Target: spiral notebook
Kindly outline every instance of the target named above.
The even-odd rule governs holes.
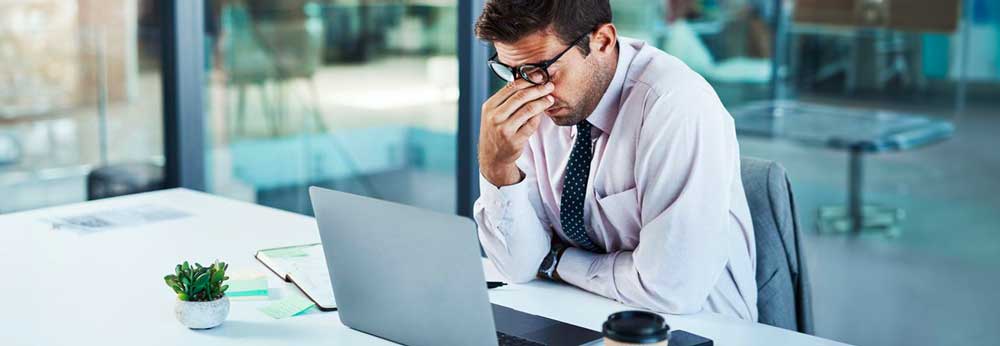
[[[258,250],[254,257],[266,267],[285,281],[293,284],[322,311],[335,311],[337,308],[322,246],[320,243],[309,244]]]

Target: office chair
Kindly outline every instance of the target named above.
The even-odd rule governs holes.
[[[799,225],[796,218],[794,201],[789,180],[783,167],[771,161],[752,158],[741,158],[741,176],[750,210],[754,228],[757,253],[757,267],[756,278],[758,289],[758,299],[757,304],[760,323],[809,334],[814,334],[810,286],[806,269]]]

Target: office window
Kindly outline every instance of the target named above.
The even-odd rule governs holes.
[[[663,0],[649,1],[611,0],[614,20],[620,35],[640,39],[678,58],[706,79],[714,88],[726,106],[732,107],[753,101],[771,98],[773,31],[772,23],[775,13],[773,1],[723,1]]]
[[[154,1],[124,0],[5,0],[0,3],[0,195],[0,213],[87,200],[87,176],[96,169],[123,164],[151,165],[155,171],[162,160],[162,113],[159,12]]]
[[[206,177],[211,192],[296,212],[310,213],[307,186],[317,185],[447,212],[455,212],[455,182],[458,81],[456,1],[260,1],[209,1],[206,19],[207,125]]]
[[[906,344],[918,339],[927,344],[971,342],[993,332],[996,319],[980,297],[996,287],[995,263],[1000,260],[999,219],[994,211],[1000,200],[1000,185],[996,179],[1000,156],[996,154],[1000,79],[1000,2],[993,0],[915,0],[881,1],[821,0],[774,1],[744,0],[676,0],[646,1],[612,0],[616,23],[622,35],[643,38],[681,59],[711,83],[735,118],[742,155],[776,161],[787,169],[791,180],[811,284],[817,335],[853,344]],[[770,137],[758,135],[761,127],[742,127],[739,117],[753,114],[757,100],[771,99],[766,81],[775,80],[775,96],[819,107],[790,107],[776,114]],[[842,211],[852,193],[848,181],[859,182],[862,211],[870,216],[866,233],[850,234],[823,231],[830,216]],[[909,131],[890,139],[901,145],[869,152],[854,162],[841,144],[856,133],[894,134]],[[892,129],[873,119],[894,119],[888,111],[914,126]],[[933,297],[948,291],[945,304],[912,304],[916,297]],[[939,136],[942,126],[919,125],[923,119],[955,127],[947,136]],[[922,331],[904,327],[915,323],[939,326]],[[770,77],[769,64],[776,64],[783,75]],[[781,3],[795,5],[782,11],[772,7]]]

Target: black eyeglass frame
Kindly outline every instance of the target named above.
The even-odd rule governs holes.
[[[585,37],[591,34],[588,32],[575,40],[565,49],[553,58],[542,62],[534,63],[524,64],[515,68],[502,63],[497,59],[499,54],[495,53],[488,61],[488,65],[493,73],[499,78],[508,82],[512,82],[519,77],[535,85],[540,85],[549,82],[551,77],[547,69],[557,61]],[[530,68],[536,68],[543,73],[543,82],[536,82],[530,79],[526,70]],[[508,69],[511,73],[512,79],[509,80],[496,71],[496,66]]]

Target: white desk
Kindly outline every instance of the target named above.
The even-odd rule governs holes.
[[[189,260],[207,263],[217,258],[230,263],[230,271],[250,270],[265,273],[265,268],[252,258],[256,249],[318,241],[315,221],[309,217],[181,189],[177,189],[0,216],[0,261],[6,265],[0,281],[0,339],[4,345],[94,345],[98,344],[185,345],[383,345],[392,343],[348,329],[339,322],[337,313],[314,313],[276,321],[256,309],[267,301],[233,301],[229,318],[222,326],[206,331],[192,331],[179,324],[173,314],[175,296],[161,279],[180,261]],[[491,290],[490,297],[494,303],[597,330],[608,315],[629,307],[569,286],[540,281]],[[714,314],[705,313],[691,316],[665,316],[673,328],[688,330],[714,339],[717,345],[834,345],[838,343],[769,326],[741,321]],[[192,213],[188,218],[91,233],[68,229],[54,229],[43,218],[73,215],[123,206],[143,204],[165,205]],[[272,295],[295,289],[269,274]],[[500,279],[487,261],[487,278]]]

